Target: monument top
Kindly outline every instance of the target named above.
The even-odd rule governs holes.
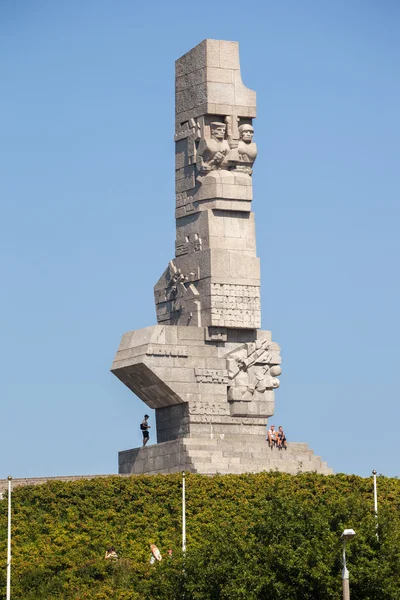
[[[249,118],[256,118],[256,93],[243,85],[240,72],[239,51],[239,44],[235,42],[210,39],[206,39],[176,61],[176,122],[177,130],[187,120],[208,114],[225,116],[234,114],[238,117]]]
[[[207,39],[176,61],[176,129],[175,133],[176,231],[175,258],[170,262],[155,287],[155,300],[158,323],[202,327],[206,326],[253,330],[260,327],[260,285],[259,260],[256,255],[254,216],[251,211],[253,166],[257,156],[257,146],[253,139],[256,96],[255,92],[245,87],[241,80],[238,43]]]

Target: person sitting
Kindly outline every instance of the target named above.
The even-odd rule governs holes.
[[[113,560],[118,559],[118,556],[113,546],[112,546],[108,548],[105,554],[105,559],[109,559]]]
[[[286,451],[287,447],[286,442],[286,437],[284,432],[282,426],[279,426],[277,434],[277,445],[279,450],[281,450],[283,447]]]
[[[267,440],[268,444],[271,449],[275,446],[277,445],[277,436],[274,425],[271,425],[271,426],[267,433]]]

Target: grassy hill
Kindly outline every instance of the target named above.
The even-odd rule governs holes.
[[[187,476],[187,552],[183,566],[181,549],[181,476],[137,476],[130,478],[114,477],[65,483],[55,481],[41,486],[17,488],[13,493],[13,531],[12,598],[24,600],[37,599],[80,599],[85,598],[129,600],[225,599],[234,600],[341,600],[341,531],[347,527],[355,528],[357,535],[348,545],[348,562],[352,600],[400,600],[400,482],[396,479],[378,477],[379,505],[379,542],[376,538],[376,523],[373,511],[373,480],[344,475],[324,476],[311,473],[292,476],[280,473],[263,473],[253,475]],[[4,567],[0,572],[0,592],[5,598],[7,519],[7,501],[0,502],[0,553]],[[163,555],[162,563],[150,564],[150,543],[156,543]],[[104,560],[105,549],[114,544],[120,558],[115,563]],[[174,551],[171,559],[166,553],[170,547]]]

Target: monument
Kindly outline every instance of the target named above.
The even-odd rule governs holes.
[[[256,115],[256,93],[242,84],[237,42],[206,39],[176,61],[176,121],[175,125],[176,181],[176,251],[154,288],[157,325],[123,334],[111,371],[156,413],[157,444],[119,452],[119,473],[167,473],[182,470],[209,474],[253,472],[274,469],[290,472],[311,470],[326,473],[332,472],[305,444],[289,443],[286,451],[270,450],[265,440],[267,419],[274,414],[274,391],[280,384],[281,365],[280,348],[272,339],[271,331],[261,331],[260,278],[260,263],[256,253],[255,223],[252,208],[252,174],[257,155],[253,122]]]

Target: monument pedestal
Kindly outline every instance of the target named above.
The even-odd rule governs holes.
[[[333,474],[332,470],[304,443],[289,442],[286,450],[270,449],[266,441],[265,436],[236,434],[225,437],[216,436],[212,438],[200,437],[189,437],[135,449],[126,450],[119,453],[119,474],[165,474],[184,471],[209,475],[218,474],[229,474],[256,473],[266,471],[278,471],[294,474],[313,471],[323,474]]]

